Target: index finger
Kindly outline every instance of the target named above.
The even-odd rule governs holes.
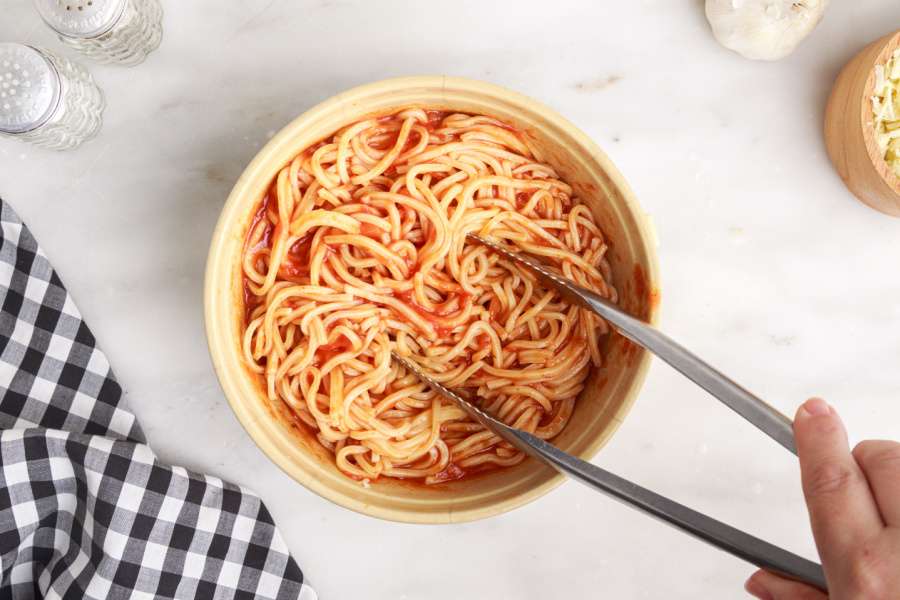
[[[794,424],[795,437],[800,463],[803,489],[809,511],[813,533],[824,564],[839,564],[848,551],[882,529],[883,525],[876,504],[863,473],[851,454],[843,425],[833,408],[817,397],[806,402],[798,410]]]
[[[883,440],[866,440],[855,447],[852,454],[865,475],[885,525],[900,527],[900,443]]]

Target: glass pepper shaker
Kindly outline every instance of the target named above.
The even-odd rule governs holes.
[[[34,0],[35,5],[45,23],[55,31],[62,42],[95,61],[106,63],[113,62],[130,66],[142,62],[148,54],[159,46],[162,34],[162,8],[159,0]]]
[[[80,65],[48,51],[16,43],[0,43],[0,135],[30,142],[43,147],[62,150],[75,147],[94,136],[100,129],[104,104],[102,93],[87,70]]]

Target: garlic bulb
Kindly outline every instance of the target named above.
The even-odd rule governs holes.
[[[748,58],[758,60],[778,60],[792,53],[803,39],[813,30],[823,16],[829,0],[706,0],[706,14],[714,35],[720,44]]]

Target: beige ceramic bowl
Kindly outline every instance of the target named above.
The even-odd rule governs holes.
[[[374,517],[416,523],[448,523],[474,520],[505,512],[539,497],[561,483],[564,477],[530,459],[515,467],[436,486],[384,479],[365,487],[337,471],[331,456],[308,432],[297,428],[277,408],[270,407],[259,379],[244,366],[240,346],[244,314],[240,258],[247,227],[265,191],[280,169],[302,150],[363,117],[413,105],[491,115],[517,126],[538,143],[549,161],[589,205],[610,242],[613,277],[624,309],[646,321],[655,322],[658,293],[657,268],[652,229],[624,180],[605,154],[584,134],[553,111],[528,98],[493,85],[469,80],[437,76],[392,79],[358,87],[336,96],[307,111],[285,127],[254,158],[235,185],[223,209],[211,242],[205,281],[205,317],[210,353],[221,384],[237,417],[261,449],[288,474],[314,492],[342,506]],[[649,365],[649,354],[616,335],[606,342],[606,365],[593,373],[567,428],[554,441],[561,449],[588,460],[611,438],[635,399]]]

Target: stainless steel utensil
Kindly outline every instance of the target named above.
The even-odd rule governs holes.
[[[826,580],[821,566],[637,485],[610,472],[566,453],[547,442],[527,432],[508,426],[432,378],[413,362],[393,353],[394,360],[462,408],[474,419],[520,450],[565,474],[597,490],[605,493],[739,558],[770,571],[826,590]],[[557,290],[567,299],[595,312],[615,327],[627,338],[648,349],[705,389],[789,450],[796,453],[790,420],[783,415],[660,332],[632,317],[590,290],[585,289],[551,272],[534,259],[511,252],[488,240],[469,234],[470,238],[488,247],[532,272],[546,285]]]

